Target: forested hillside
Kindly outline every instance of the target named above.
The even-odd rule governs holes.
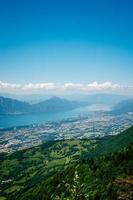
[[[55,200],[62,199],[67,200],[65,199],[74,200],[112,200],[119,199],[124,200],[133,199],[133,170],[132,172],[133,166],[133,144],[115,153],[100,157],[101,158],[95,159],[91,158],[85,159],[78,161],[72,165],[71,165],[66,169],[56,174],[51,178],[47,179],[37,186],[33,187],[28,190],[28,188],[23,192],[25,192],[20,199],[23,200],[33,199],[36,200],[50,200],[48,199]]]
[[[73,140],[52,142],[48,142],[42,145],[25,150],[16,152],[10,155],[8,154],[0,154],[0,189],[1,193],[0,200],[46,200],[65,199],[75,200],[86,199],[117,199],[121,191],[121,185],[125,181],[132,183],[132,167],[133,162],[132,158],[133,152],[133,127],[132,127],[120,134],[115,136],[104,137],[103,139],[87,140]],[[127,193],[131,193],[131,191],[127,191]],[[126,190],[130,189],[130,187]]]

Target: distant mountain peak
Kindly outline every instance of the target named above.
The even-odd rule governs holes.
[[[63,100],[65,99],[55,96],[53,96],[49,99],[47,100]]]

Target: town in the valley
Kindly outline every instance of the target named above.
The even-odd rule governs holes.
[[[26,126],[7,128],[9,129],[1,129],[0,132],[0,153],[5,152],[9,152],[9,153],[14,151],[32,147],[48,141],[62,140],[81,139],[93,139],[98,137],[102,137],[106,135],[114,135],[118,134],[123,131],[129,127],[133,125],[133,113],[129,113],[124,115],[113,116],[102,113],[95,112],[88,116],[79,116],[67,119],[61,121],[57,121],[41,124],[34,124]]]

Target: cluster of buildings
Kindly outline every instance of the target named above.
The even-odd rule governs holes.
[[[129,127],[133,125],[133,114],[128,114],[124,115],[114,116],[107,115],[103,113],[94,113],[90,116],[82,117],[80,116],[66,120],[59,121],[55,122],[51,122],[43,124],[34,124],[29,126],[17,127],[12,128],[3,130],[0,131],[0,153],[5,152],[12,152],[14,151],[32,147],[48,141],[58,140],[77,139],[88,139],[98,137],[102,137],[106,135],[113,135],[118,134]]]

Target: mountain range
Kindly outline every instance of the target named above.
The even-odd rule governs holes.
[[[61,98],[57,97],[53,97],[47,100],[45,100],[35,104],[31,104],[27,102],[16,100],[17,99],[8,98],[0,96],[0,115],[13,115],[20,114],[39,113],[57,112],[61,112],[71,110],[80,107],[98,103],[99,102],[103,103],[108,104],[108,98],[111,96],[107,95],[106,96],[105,100],[103,97],[106,95],[94,96],[97,97],[94,101],[91,100],[95,97],[88,99],[90,100],[82,101],[74,101]],[[122,101],[112,106],[112,111],[111,109],[110,113],[115,115],[118,114],[125,114],[131,112],[133,112],[133,99],[127,99]],[[112,98],[117,98],[118,100],[118,97],[114,97]]]
[[[23,114],[36,113],[53,112],[59,112],[71,110],[76,108],[79,107],[86,105],[86,103],[84,102],[71,101],[64,99],[62,99],[57,97],[53,97],[49,99],[36,104],[32,104],[25,102],[24,102],[9,98],[7,98],[0,96],[0,114],[3,115],[8,115]]]
[[[122,95],[118,94],[108,93],[96,93],[94,94],[80,94],[62,95],[57,95],[58,97],[69,100],[70,101],[78,101],[87,102],[91,104],[105,104],[114,105],[120,102],[121,101],[132,98],[133,96]],[[47,94],[17,94],[5,93],[1,93],[0,96],[7,98],[10,98],[15,99],[21,101],[25,101],[32,104],[38,103],[49,99],[53,97],[53,95]]]

